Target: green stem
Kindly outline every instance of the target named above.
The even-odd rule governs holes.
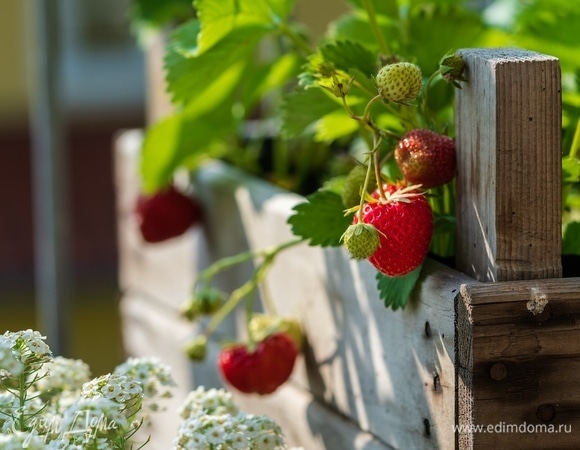
[[[379,157],[378,147],[380,143],[380,138],[375,135],[375,147],[373,150],[374,166],[378,192],[381,200],[386,200],[386,195],[383,186],[382,178],[381,173],[381,168],[380,164]]]
[[[203,272],[205,272],[212,268],[212,274],[218,273],[213,266],[228,268],[234,264],[229,264],[233,260],[238,256],[251,254],[252,257],[263,257],[263,261],[258,266],[255,270],[253,276],[243,284],[232,292],[229,298],[212,318],[206,327],[203,333],[207,339],[217,328],[222,321],[232,312],[242,299],[246,297],[253,292],[258,285],[263,282],[270,267],[279,253],[291,247],[303,242],[304,238],[297,238],[282,243],[268,249],[246,252],[226,259],[228,264],[219,264],[223,261],[219,261]],[[240,258],[240,262],[246,261],[249,257]]]
[[[421,109],[425,118],[426,118],[428,123],[431,122],[431,115],[427,105],[428,98],[430,87],[436,76],[440,74],[440,70],[436,70],[436,71],[432,73],[427,82],[425,88],[423,96],[421,103]]]
[[[366,159],[365,163],[367,164],[367,171],[365,177],[364,183],[362,189],[360,193],[360,199],[359,208],[357,212],[357,215],[359,223],[363,223],[363,208],[364,206],[366,193],[368,192],[368,185],[370,181],[373,164],[372,152]]]
[[[569,155],[570,158],[576,158],[576,159],[580,158],[580,119],[579,119],[576,127]]]
[[[366,121],[370,120],[370,108],[372,104],[381,99],[382,99],[382,95],[378,94],[369,101],[365,107],[365,109],[363,115],[363,120]]]
[[[253,315],[253,310],[255,294],[255,286],[254,284],[251,294],[246,296],[245,311],[247,343],[249,352],[253,352],[255,347],[255,341],[250,330],[250,325]]]
[[[385,56],[391,53],[387,43],[378,25],[376,18],[376,14],[371,0],[361,0],[361,4],[366,11],[371,29],[379,45],[381,51]]]
[[[279,31],[291,41],[299,52],[306,58],[314,53],[314,49],[310,45],[304,38],[292,30],[293,29],[284,23],[279,23],[278,26]]]

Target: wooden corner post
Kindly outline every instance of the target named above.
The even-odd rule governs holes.
[[[509,49],[475,49],[460,51],[467,65],[467,80],[456,95],[456,142],[458,155],[457,202],[457,268],[481,282],[463,285],[456,299],[455,359],[456,369],[456,447],[460,449],[510,448],[577,449],[580,430],[580,392],[577,375],[580,369],[580,278],[561,279],[561,104],[559,63],[556,58],[528,51]]]
[[[561,277],[561,90],[559,62],[556,58],[527,51],[511,49],[473,49],[460,51],[467,65],[467,81],[456,92],[456,143],[458,155],[457,198],[457,266],[459,270],[480,281],[501,281]]]

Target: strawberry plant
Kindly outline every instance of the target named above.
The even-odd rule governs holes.
[[[404,308],[427,254],[448,259],[454,253],[454,91],[470,81],[457,48],[519,46],[558,56],[563,72],[563,112],[564,226],[563,253],[580,254],[580,65],[577,58],[576,30],[580,25],[580,5],[564,0],[531,0],[527,2],[485,2],[486,8],[474,6],[477,2],[458,0],[349,0],[350,11],[329,24],[325,36],[315,40],[294,17],[294,0],[164,0],[133,0],[134,23],[139,33],[162,26],[170,29],[164,62],[168,92],[176,109],[173,114],[148,128],[142,150],[141,169],[144,190],[151,193],[169,184],[178,169],[197,170],[208,159],[219,158],[305,196],[305,201],[295,207],[288,223],[296,238],[270,249],[253,250],[218,261],[197,276],[193,297],[203,298],[216,274],[236,264],[250,260],[258,261],[254,277],[221,300],[201,339],[196,339],[190,354],[203,357],[205,340],[242,299],[248,300],[248,324],[252,315],[251,299],[279,252],[301,243],[323,247],[345,246],[355,259],[367,260],[377,268],[377,296],[391,309]],[[250,335],[249,349],[256,346]],[[197,305],[194,316],[204,309]]]

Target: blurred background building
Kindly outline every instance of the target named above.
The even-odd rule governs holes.
[[[67,207],[62,213],[67,215],[68,228],[67,251],[70,264],[71,295],[70,308],[70,342],[65,356],[82,358],[91,365],[96,375],[109,370],[124,357],[120,342],[120,330],[117,311],[117,266],[115,208],[113,177],[113,138],[120,129],[142,127],[144,123],[145,77],[143,55],[130,32],[127,16],[128,0],[60,0],[58,4],[61,57],[59,67],[63,130],[63,183]],[[35,292],[35,227],[30,98],[35,79],[34,66],[36,44],[33,0],[7,0],[0,3],[0,316],[0,332],[36,327]]]

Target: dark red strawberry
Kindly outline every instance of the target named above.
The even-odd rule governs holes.
[[[244,393],[255,393],[263,395],[272,393],[288,379],[291,375],[298,352],[294,341],[284,333],[276,333],[267,337],[262,341],[257,343],[252,353],[245,344],[236,344],[222,349],[218,359],[218,367],[225,380],[235,388]]]
[[[415,129],[408,132],[400,139],[395,150],[395,158],[405,180],[410,184],[421,184],[422,188],[427,189],[449,183],[456,175],[456,160],[454,140],[447,136],[438,134],[428,129]]]
[[[183,194],[172,185],[151,195],[146,195],[142,194],[138,197],[135,210],[138,223],[139,229],[143,238],[146,242],[153,243],[161,242],[174,237],[181,235],[190,227],[199,221],[201,214],[201,209],[199,203],[190,196]]]
[[[430,244],[434,225],[432,210],[424,194],[413,187],[402,188],[389,184],[384,187],[387,196],[387,200],[380,200],[377,192],[373,193],[373,197],[378,198],[377,202],[369,202],[364,205],[362,213],[362,219],[364,223],[371,224],[377,229],[380,237],[380,244],[378,248],[368,260],[381,272],[392,277],[405,275],[421,265],[427,254]],[[354,222],[358,222],[356,214]]]

